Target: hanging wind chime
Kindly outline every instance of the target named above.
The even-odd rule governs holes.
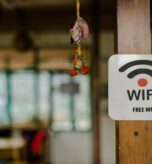
[[[73,27],[70,31],[71,37],[71,44],[75,44],[77,48],[75,56],[72,62],[72,68],[69,72],[70,76],[75,76],[79,74],[85,75],[89,73],[89,66],[88,68],[85,64],[85,59],[83,54],[82,53],[81,46],[81,42],[82,40],[87,38],[89,33],[89,29],[88,25],[84,19],[80,16],[80,0],[76,0],[76,10],[77,18],[75,23]]]

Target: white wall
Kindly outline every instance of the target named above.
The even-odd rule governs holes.
[[[51,155],[52,160],[52,164],[92,164],[92,137],[90,132],[69,132],[65,133],[59,133],[55,134],[51,137],[52,143],[51,141],[52,153],[52,157]]]

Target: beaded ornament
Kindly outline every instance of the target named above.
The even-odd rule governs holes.
[[[87,38],[89,34],[89,29],[88,25],[85,20],[81,17],[80,16],[80,0],[77,0],[76,3],[76,9],[77,19],[73,27],[70,31],[71,37],[71,44],[76,44],[77,48],[77,50],[74,58],[72,62],[72,68],[69,72],[70,76],[74,76],[80,74],[84,75],[89,73],[90,68],[86,66],[85,63],[85,59],[83,55],[82,56],[81,46],[81,42],[82,40]]]

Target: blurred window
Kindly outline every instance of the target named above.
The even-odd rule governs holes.
[[[35,107],[34,106],[34,75],[32,71],[21,71],[11,74],[11,110],[12,122],[15,123],[26,122],[31,121],[34,116]]]
[[[40,120],[46,122],[44,123],[48,124],[48,121],[50,117],[51,103],[51,84],[52,86],[51,78],[49,72],[45,71],[43,71],[39,73],[38,82],[39,82],[38,86],[39,84],[38,99],[38,112],[39,118]]]
[[[62,93],[61,89],[61,85],[65,83],[69,83],[70,81],[70,77],[68,75],[64,74],[54,74],[52,77],[52,83],[53,81],[52,88],[53,93],[52,96],[53,109],[52,114],[52,126],[53,130],[58,130],[56,131],[65,130],[71,130],[72,128],[71,118],[70,111],[70,96],[71,95]]]
[[[20,124],[31,123],[37,121],[43,123],[47,126],[51,125],[52,130],[57,131],[69,131],[73,130],[84,131],[91,129],[91,115],[90,92],[90,80],[89,76],[79,76],[72,78],[68,75],[64,73],[58,73],[43,71],[37,72],[28,70],[26,71],[21,71],[13,72],[8,74],[3,72],[0,73],[0,125],[7,125],[10,121],[14,124]]]
[[[89,80],[90,82],[89,76],[78,76],[76,77],[75,77],[74,81],[79,84],[79,91],[74,97],[74,105],[75,121],[75,128],[80,130],[84,130],[92,128],[91,127],[91,105],[90,100],[91,102],[90,95],[90,85]]]
[[[0,72],[0,125],[8,125],[10,120],[9,119],[9,115],[7,109],[7,102],[8,104],[7,99],[7,95],[8,97],[7,92],[7,76],[4,72]]]

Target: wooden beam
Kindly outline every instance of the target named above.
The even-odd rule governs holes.
[[[58,6],[54,7],[49,7],[35,8],[31,8],[23,9],[22,11],[24,12],[27,19],[27,26],[28,30],[35,31],[33,32],[46,31],[68,31],[73,26],[74,22],[76,19],[75,11],[75,7],[73,6]],[[19,28],[20,30],[20,22],[18,18],[18,17],[13,10],[5,10],[0,17],[1,24],[0,29],[0,31],[17,31]],[[81,13],[84,18],[88,21],[86,22],[90,22],[90,8],[86,6],[82,6],[82,11]]]
[[[93,164],[100,164],[101,162],[101,141],[100,143],[101,138],[100,136],[101,124],[100,117],[101,119],[100,104],[100,54],[99,50],[100,38],[99,36],[100,32],[100,0],[93,0],[92,9],[93,7],[93,24],[92,28],[93,30],[93,54],[95,55],[92,55],[92,93],[92,104],[93,124],[93,146],[94,150],[93,151]]]
[[[122,54],[125,53],[132,54],[130,53],[141,54],[151,53],[151,44],[150,21],[150,0],[117,0],[117,9],[118,31],[118,53]],[[122,164],[151,164],[152,162],[152,121],[118,121],[117,124],[117,163]],[[123,106],[122,109],[123,111]]]
[[[72,4],[71,6],[56,6],[52,7],[48,6],[37,8],[24,8],[22,9],[25,14],[27,18],[27,26],[29,31],[39,32],[44,31],[66,31],[70,29],[73,25],[75,19],[75,8]],[[114,29],[115,17],[115,8],[114,3],[103,1],[101,5],[100,4],[102,13],[100,11],[98,17],[100,17],[99,24],[101,30],[112,30]],[[18,17],[17,16],[13,10],[4,10],[0,15],[1,26],[0,27],[0,32],[12,32],[16,31],[20,29]],[[86,5],[81,5],[81,14],[87,21],[91,27],[91,32],[93,27],[93,23],[91,19],[93,12],[91,12],[92,8],[90,4],[89,3]]]

